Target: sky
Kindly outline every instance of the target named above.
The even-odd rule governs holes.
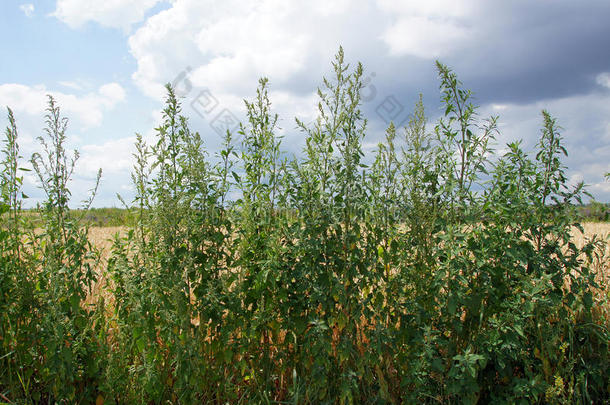
[[[47,94],[54,97],[69,120],[68,146],[81,152],[71,186],[74,206],[85,199],[99,167],[104,171],[94,206],[120,206],[116,193],[128,200],[134,195],[130,177],[136,132],[152,143],[165,97],[164,84],[172,82],[181,98],[183,111],[193,128],[201,134],[212,157],[225,129],[234,130],[245,114],[244,99],[253,100],[259,77],[269,78],[272,107],[278,114],[285,153],[299,155],[305,137],[296,127],[294,117],[310,123],[316,117],[317,91],[323,77],[331,77],[331,61],[341,45],[348,63],[363,63],[366,83],[362,106],[370,126],[364,145],[369,159],[391,120],[400,126],[408,119],[421,92],[431,127],[442,114],[436,64],[437,59],[454,70],[466,88],[471,89],[481,118],[499,115],[499,130],[494,149],[501,153],[507,142],[522,139],[524,150],[532,152],[540,135],[543,108],[557,119],[569,156],[564,160],[571,183],[584,181],[597,201],[610,202],[610,184],[602,175],[610,171],[610,4],[608,0],[513,0],[509,1],[459,0],[249,0],[51,0],[29,1],[0,0],[0,107],[0,128],[7,127],[6,106],[12,108],[17,121],[23,165],[40,146],[36,138],[43,134]],[[24,184],[30,207],[43,197],[33,172],[26,172]]]

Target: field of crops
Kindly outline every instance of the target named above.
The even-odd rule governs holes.
[[[67,122],[51,97],[47,111],[47,137],[42,139],[42,151],[30,159],[47,199],[35,214],[22,215],[18,132],[11,112],[3,151],[0,244],[0,400],[12,403],[220,403],[508,403],[607,403],[610,399],[610,335],[607,224],[585,223],[581,234],[574,206],[582,203],[583,185],[570,186],[562,161],[566,153],[555,118],[543,111],[540,138],[533,154],[523,151],[519,142],[508,144],[504,155],[496,156],[490,146],[497,132],[496,119],[480,120],[470,96],[450,68],[437,64],[445,115],[432,127],[427,122],[421,98],[406,128],[389,127],[371,162],[364,159],[363,142],[368,130],[361,110],[362,66],[348,67],[340,50],[333,63],[333,75],[319,92],[319,117],[312,125],[296,121],[307,141],[301,157],[283,155],[265,78],[260,80],[256,98],[246,103],[248,118],[237,134],[227,132],[221,151],[210,157],[199,134],[191,130],[170,85],[155,143],[148,145],[137,135],[132,176],[136,195],[127,212],[128,227],[89,228],[85,219],[69,210],[69,184],[76,160],[65,151]]]

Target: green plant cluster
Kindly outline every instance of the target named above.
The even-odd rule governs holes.
[[[592,200],[585,205],[576,206],[575,209],[577,212],[577,217],[582,218],[586,221],[599,222],[606,222],[610,221],[610,204]]]
[[[78,216],[82,216],[82,221],[92,227],[117,227],[122,226],[133,227],[135,223],[130,211],[122,208],[113,207],[113,208],[89,208],[86,213],[81,209],[73,210],[73,215]]]
[[[91,207],[86,209],[80,208],[70,210],[69,214],[82,223],[91,227],[133,227],[135,224],[132,214],[128,209],[115,207],[109,208],[99,208]],[[37,208],[20,210],[20,215],[28,218],[25,220],[35,227],[39,228],[44,226],[44,220],[39,214]]]
[[[32,156],[31,163],[47,198],[38,211],[38,222],[42,222],[42,229],[36,230],[29,216],[21,215],[22,181],[17,133],[14,117],[9,108],[9,120],[3,152],[1,213],[3,223],[0,232],[0,385],[4,401],[10,398],[28,403],[41,403],[60,399],[70,403],[95,395],[97,377],[102,370],[97,355],[104,345],[94,329],[105,325],[98,321],[95,310],[83,304],[97,277],[93,269],[98,261],[97,252],[88,240],[86,227],[70,216],[68,205],[70,193],[67,185],[73,173],[78,154],[70,155],[65,149],[67,120],[61,116],[55,101],[49,96],[46,123],[45,136],[39,138],[43,151]],[[99,183],[100,171],[90,198],[85,204],[90,204]]]
[[[35,167],[49,199],[41,209],[45,222],[43,233],[32,232],[19,214],[16,128],[10,114],[2,176],[4,217],[1,233],[0,336],[0,391],[4,397],[26,402],[189,403],[597,403],[610,401],[609,322],[601,308],[608,306],[608,297],[600,293],[593,264],[604,247],[595,238],[579,249],[571,242],[570,231],[576,226],[571,203],[580,201],[582,185],[569,189],[560,156],[566,154],[555,119],[543,111],[543,126],[535,155],[529,157],[516,141],[502,157],[490,149],[497,131],[496,119],[480,120],[470,95],[450,69],[437,63],[445,115],[430,131],[420,99],[406,128],[389,127],[371,165],[364,161],[363,143],[368,127],[361,110],[362,65],[350,69],[340,48],[333,63],[333,74],[319,91],[318,119],[311,125],[296,121],[306,140],[301,158],[289,158],[282,153],[276,115],[272,112],[267,80],[261,78],[255,99],[247,103],[247,120],[236,134],[227,133],[219,156],[209,157],[199,134],[191,130],[171,86],[155,143],[149,146],[137,136],[133,181],[137,196],[129,208],[134,224],[126,236],[116,236],[111,257],[100,275],[92,272],[96,251],[87,243],[86,230],[67,210],[67,181],[73,167],[63,148],[65,124],[51,100],[48,121],[51,144],[43,143],[48,159],[34,156]],[[89,287],[104,280],[103,291],[92,298]]]

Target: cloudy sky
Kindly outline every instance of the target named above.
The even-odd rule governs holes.
[[[500,131],[496,149],[501,150],[506,142],[522,138],[525,150],[532,150],[540,133],[542,109],[548,109],[559,121],[570,156],[565,160],[572,181],[584,180],[597,200],[610,202],[610,185],[602,175],[610,170],[610,2],[606,0],[513,0],[509,1],[411,0],[222,0],[45,0],[28,2],[5,0],[0,1],[0,107],[0,127],[6,127],[6,106],[13,108],[19,128],[22,155],[27,157],[38,148],[36,137],[42,134],[46,94],[52,94],[70,120],[69,132],[70,146],[82,152],[73,186],[75,204],[84,198],[100,166],[104,174],[96,206],[117,206],[116,193],[131,197],[130,172],[135,132],[151,139],[163,105],[164,83],[173,82],[183,99],[183,109],[193,128],[202,134],[212,154],[219,144],[218,132],[231,127],[244,116],[243,99],[253,98],[259,76],[269,77],[273,107],[280,116],[285,151],[298,154],[304,137],[295,127],[294,116],[310,122],[314,117],[316,101],[315,91],[324,75],[330,75],[330,63],[340,44],[344,47],[347,61],[364,63],[367,85],[363,107],[371,126],[365,142],[370,151],[380,139],[390,119],[400,124],[407,119],[420,92],[423,96],[431,123],[440,116],[438,81],[434,63],[437,59],[450,66],[473,92],[482,116],[500,115]],[[26,177],[26,189],[33,203],[40,195],[33,177]]]

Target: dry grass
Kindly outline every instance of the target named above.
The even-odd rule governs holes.
[[[582,247],[586,242],[590,240],[595,236],[599,239],[606,242],[605,248],[603,251],[599,251],[599,259],[593,263],[593,269],[598,273],[600,283],[608,289],[610,280],[610,223],[583,223],[584,233],[576,230],[572,232],[573,241],[578,247]]]
[[[105,265],[107,259],[110,253],[114,236],[117,234],[124,235],[127,233],[128,229],[127,227],[91,227],[89,230],[89,239],[93,244],[96,248],[100,249],[102,260],[102,264]]]
[[[108,257],[112,246],[112,241],[115,234],[125,235],[128,231],[128,227],[91,227],[89,233],[89,237],[92,243],[100,250],[102,259],[101,265],[105,266]],[[610,242],[610,223],[584,223],[584,234],[576,230],[573,233],[573,238],[575,243],[578,247],[582,247],[586,241],[596,235],[603,240]],[[604,276],[608,279],[610,278],[610,245],[606,247],[605,257],[606,257]]]
[[[599,286],[596,292],[594,299],[596,304],[595,312],[600,319],[605,319],[606,325],[610,320],[610,223],[584,223],[584,233],[577,231],[573,231],[572,235],[574,243],[579,247],[595,236],[607,243],[599,249],[591,265],[592,270],[596,272],[596,280]]]
[[[102,291],[106,283],[106,279],[102,269],[106,268],[108,257],[109,259],[114,238],[117,233],[122,236],[126,234],[129,228],[125,227],[90,227],[88,236],[91,242],[100,252],[100,261],[97,270],[98,278],[89,296],[84,303],[87,305],[94,304],[97,298],[101,295],[103,295],[105,299],[112,299],[109,295],[108,291]]]
[[[580,246],[585,243],[585,238],[590,238],[594,235],[597,235],[603,239],[607,239],[610,235],[610,223],[598,223],[591,222],[583,224],[584,230],[584,234],[580,233],[578,230],[573,233],[574,240],[577,245]]]

